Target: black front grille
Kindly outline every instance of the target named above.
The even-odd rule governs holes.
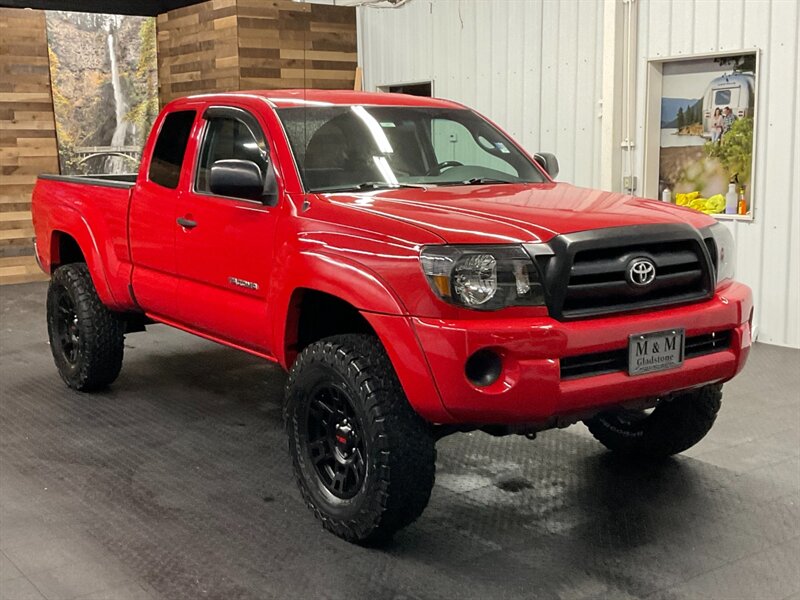
[[[687,240],[629,247],[580,251],[575,256],[567,286],[562,312],[565,317],[576,317],[629,310],[634,308],[681,303],[706,296],[708,291],[705,285],[704,266],[705,259],[694,241]],[[636,288],[626,280],[626,271],[630,263],[638,258],[649,258],[655,265],[656,276],[652,284],[642,288]]]
[[[570,379],[604,374],[613,372],[624,371],[628,370],[628,350],[624,349],[597,353],[587,354],[570,357],[562,358],[560,364],[561,379]]]
[[[694,302],[708,298],[714,293],[714,267],[712,261],[712,248],[692,226],[676,224],[611,228],[558,236],[550,241],[551,256],[539,254],[535,257],[545,277],[549,312],[555,318],[564,320],[590,317]],[[649,285],[638,286],[629,281],[627,274],[631,264],[639,258],[650,260],[655,266],[655,279]]]
[[[561,358],[560,365],[561,379],[572,379],[628,370],[628,348],[616,350]],[[732,332],[729,330],[685,338],[684,353],[684,359],[693,358],[725,350],[731,347]]]

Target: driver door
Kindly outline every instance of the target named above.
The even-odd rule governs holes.
[[[187,191],[179,200],[176,243],[177,264],[180,275],[177,311],[183,324],[191,329],[261,353],[270,353],[266,299],[269,290],[275,228],[278,217],[279,194],[267,194],[260,200],[216,194],[211,191],[211,167],[220,160],[250,160],[258,166],[266,182],[273,171],[270,163],[269,146],[263,129],[254,115],[239,107],[211,107],[202,115],[205,121],[198,151],[192,180]]]

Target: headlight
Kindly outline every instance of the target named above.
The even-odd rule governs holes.
[[[729,229],[723,223],[716,223],[709,228],[714,240],[716,249],[717,281],[718,284],[725,280],[733,278],[735,273],[736,259],[736,249],[733,237]]]
[[[544,304],[543,290],[537,268],[525,250],[520,246],[431,246],[423,249],[420,257],[422,268],[434,292],[443,300],[470,308],[482,310],[496,310],[504,307],[524,305],[531,306]]]

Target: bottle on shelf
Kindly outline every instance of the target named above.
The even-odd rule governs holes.
[[[738,202],[738,215],[746,215],[748,211],[747,210],[747,204],[745,196],[745,190],[744,186],[739,187]]]
[[[672,201],[672,195],[671,190],[667,187],[665,187],[661,195],[661,200],[664,202],[671,203]]]
[[[737,214],[738,210],[738,201],[739,199],[736,190],[736,182],[732,179],[729,184],[728,191],[725,196],[725,214]]]

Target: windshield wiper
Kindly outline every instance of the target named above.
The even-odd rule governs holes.
[[[415,188],[422,189],[427,189],[427,186],[421,184],[399,183],[395,183],[373,181],[369,182],[363,182],[356,185],[333,188],[323,188],[312,191],[320,193],[346,192],[355,191],[362,191],[384,189]]]
[[[505,184],[518,183],[513,181],[487,177],[477,177],[466,180],[457,182],[452,182],[451,185],[472,185],[489,184],[496,183]]]

